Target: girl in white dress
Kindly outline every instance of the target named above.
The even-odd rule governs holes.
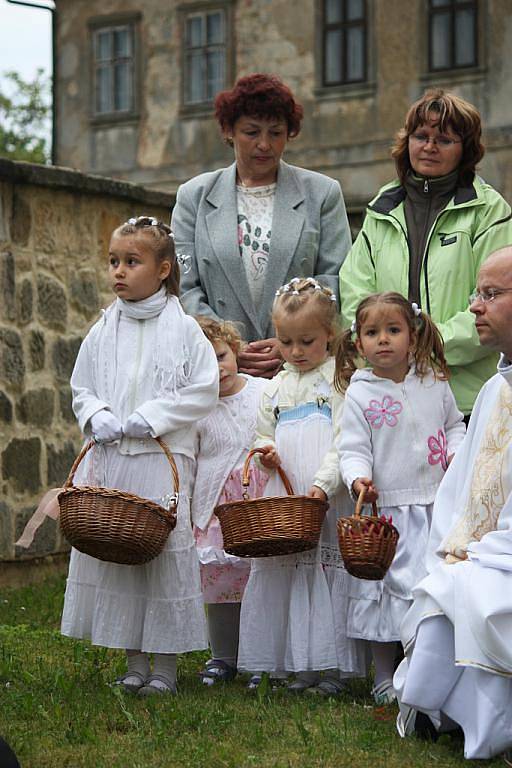
[[[356,641],[347,639],[345,625],[350,578],[344,568],[337,544],[336,519],[340,514],[347,514],[350,501],[341,481],[332,427],[341,421],[337,416],[343,405],[342,398],[333,391],[334,359],[328,350],[336,335],[337,308],[334,293],[311,278],[295,279],[277,291],[272,315],[281,354],[285,362],[283,370],[266,385],[259,411],[255,446],[266,451],[259,461],[272,473],[264,495],[285,495],[286,491],[275,469],[280,463],[291,481],[295,493],[329,501],[330,506],[323,525],[320,543],[315,549],[298,554],[253,559],[250,577],[242,600],[238,667],[254,673],[249,686],[254,687],[262,670],[274,677],[295,673],[295,679],[287,686],[290,691],[299,693],[306,690],[325,695],[338,695],[343,687],[342,677],[364,673],[364,664]]]
[[[412,589],[426,574],[426,554],[434,497],[440,481],[465,433],[463,415],[458,410],[447,380],[448,374],[441,336],[429,316],[398,293],[373,294],[360,303],[352,329],[343,334],[336,356],[336,387],[345,393],[345,402],[337,444],[343,481],[356,499],[363,490],[365,502],[376,501],[382,515],[391,518],[400,535],[395,558],[382,581],[356,580],[349,604],[348,636],[370,641],[375,668],[374,698],[377,704],[388,704],[395,699],[392,680],[400,633],[400,623],[412,601]],[[360,354],[369,366],[356,371],[355,359]]]
[[[218,368],[213,350],[194,319],[185,315],[178,300],[179,272],[171,230],[151,217],[138,217],[115,229],[109,247],[109,280],[117,298],[90,331],[81,346],[71,379],[74,411],[83,433],[98,443],[85,457],[75,477],[76,484],[100,485],[128,491],[166,506],[174,489],[168,461],[153,437],[161,436],[174,455],[180,479],[176,529],[171,533],[161,554],[145,565],[129,566],[105,562],[72,550],[62,621],[62,633],[71,637],[90,638],[93,644],[126,650],[128,669],[118,682],[123,689],[143,695],[176,692],[176,653],[206,648],[207,642],[199,569],[190,522],[189,500],[194,470],[195,423],[214,408],[218,394]],[[154,669],[150,671],[149,653],[154,654]]]
[[[195,525],[195,539],[201,565],[201,578],[203,594],[207,609],[208,632],[212,656],[201,673],[202,682],[207,685],[233,680],[236,675],[240,616],[240,603],[250,571],[250,560],[236,557],[225,552],[223,548],[223,539],[219,521],[213,511],[218,504],[241,499],[243,494],[242,479],[243,465],[254,438],[257,411],[266,380],[238,373],[237,355],[241,347],[241,337],[233,324],[216,320],[206,316],[198,316],[197,321],[214,348],[219,368],[220,397],[216,409],[198,423],[199,445],[196,476],[192,502],[192,515]],[[250,498],[260,497],[267,482],[267,474],[253,464],[250,469]]]

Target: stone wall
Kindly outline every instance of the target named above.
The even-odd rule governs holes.
[[[106,260],[110,235],[113,229],[132,215],[148,213],[167,222],[174,197],[125,182],[119,182],[60,168],[51,168],[0,160],[0,480],[2,491],[0,502],[0,561],[39,557],[64,551],[67,547],[56,524],[46,520],[30,550],[15,549],[14,543],[46,489],[63,484],[82,440],[71,409],[70,376],[81,341],[103,307],[112,300],[107,281]]]

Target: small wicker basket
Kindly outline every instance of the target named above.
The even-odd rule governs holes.
[[[379,580],[383,578],[390,566],[396,551],[396,547],[399,537],[397,529],[389,522],[378,516],[376,504],[372,503],[372,516],[360,515],[365,491],[363,489],[357,501],[354,516],[347,518],[340,518],[337,522],[337,526],[339,545],[346,569],[350,574],[358,578],[369,580]]]
[[[166,445],[160,438],[156,438],[170,465],[174,486],[174,494],[169,511],[151,501],[121,490],[98,487],[72,485],[74,475],[79,464],[87,452],[96,443],[92,441],[85,445],[73,464],[63,490],[58,497],[60,509],[60,523],[63,534],[72,546],[82,552],[98,559],[119,564],[136,565],[147,563],[161,552],[170,533],[176,525],[176,512],[179,489],[179,478],[174,458]]]
[[[264,557],[295,553],[314,548],[318,543],[321,529],[328,503],[320,500],[304,496],[296,496],[284,471],[280,466],[277,470],[282,480],[288,495],[250,499],[247,490],[250,482],[249,475],[249,463],[254,454],[264,452],[260,449],[255,449],[249,452],[244,464],[242,482],[245,489],[241,500],[230,502],[217,506],[214,511],[220,522],[223,536],[225,552],[242,557]]]

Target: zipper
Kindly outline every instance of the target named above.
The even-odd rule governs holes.
[[[448,208],[444,208],[437,216],[432,226],[426,243],[422,261],[422,266],[424,278],[426,300],[427,302],[427,313],[431,315],[430,297],[428,281],[428,256],[429,246],[435,229],[443,214],[447,212]]]
[[[429,182],[427,178],[425,178],[424,181],[423,190],[425,194],[428,194],[429,192]]]

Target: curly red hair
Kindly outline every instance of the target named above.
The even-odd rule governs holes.
[[[288,137],[293,138],[299,134],[303,117],[303,106],[295,101],[292,91],[278,76],[271,74],[256,73],[239,78],[232,89],[218,93],[214,102],[215,116],[223,131],[232,130],[237,120],[243,116],[249,116],[272,120],[281,119],[286,120]]]

